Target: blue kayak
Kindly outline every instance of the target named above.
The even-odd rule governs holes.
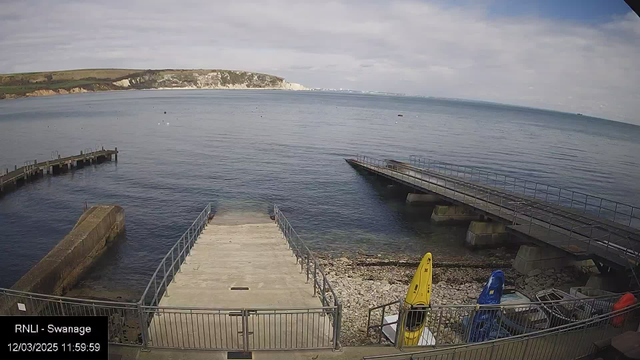
[[[478,342],[487,341],[497,337],[505,337],[502,333],[505,329],[500,329],[496,321],[498,310],[478,310],[473,316],[471,322],[471,326],[469,330],[469,342]],[[499,305],[502,296],[504,284],[504,273],[500,270],[494,270],[491,274],[484,286],[481,293],[478,298],[477,304],[482,305]]]

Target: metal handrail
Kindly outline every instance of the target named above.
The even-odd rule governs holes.
[[[223,308],[209,307],[181,306],[152,306],[144,305],[143,308],[148,309],[155,309],[159,308],[169,310],[191,310],[214,311],[240,311],[244,310],[259,311],[287,311],[310,310],[321,310],[334,309],[336,306],[300,307],[247,307],[239,308],[227,307]]]
[[[274,204],[274,219],[277,225],[280,229],[290,248],[296,257],[296,262],[300,264],[301,273],[306,267],[306,276],[307,282],[313,280],[313,293],[314,297],[319,291],[322,306],[330,306],[327,297],[327,291],[332,295],[333,306],[337,307],[333,324],[334,328],[334,338],[333,340],[335,349],[340,349],[340,341],[342,310],[342,305],[324,271],[313,254],[280,210],[278,206]],[[318,278],[318,272],[322,278]]]
[[[620,224],[625,224],[618,221],[619,215],[628,220],[626,226],[633,227],[633,219],[640,220],[640,208],[620,202],[581,192],[550,185],[540,182],[515,177],[467,166],[462,166],[418,156],[410,155],[410,163],[420,167],[446,173],[448,169],[450,175],[461,176],[466,179],[469,175],[470,180],[486,184],[501,185],[506,190],[527,195],[532,193],[534,198],[538,199],[537,194],[545,195],[545,201],[549,201],[548,196],[557,199],[558,204],[565,205],[561,203],[561,198],[569,203],[569,208],[579,210],[583,213],[590,213],[586,210],[590,209],[594,211],[591,215],[607,219]],[[614,219],[608,219],[605,215],[607,211],[612,213]],[[624,208],[628,209],[630,213],[622,212]],[[613,208],[605,206],[608,202]],[[550,189],[557,189],[557,191],[550,192]],[[575,207],[574,204],[582,205]],[[595,200],[595,203],[588,200]],[[513,181],[508,181],[509,177]],[[563,196],[563,192],[568,194]]]
[[[142,295],[140,300],[141,304],[146,304],[146,299],[152,285],[154,286],[154,292],[149,305],[158,305],[163,295],[167,292],[169,283],[175,278],[176,273],[180,273],[180,267],[190,253],[190,251],[206,224],[208,217],[211,212],[212,205],[210,202],[202,211],[178,241],[174,244],[163,258],[158,265]],[[158,285],[158,278],[162,269],[162,277]],[[169,267],[165,264],[170,260]]]
[[[590,250],[592,237],[583,231],[579,231],[585,220],[576,220],[565,214],[557,214],[553,211],[562,211],[549,204],[541,203],[534,206],[520,207],[522,200],[513,201],[511,192],[504,193],[493,188],[485,188],[458,178],[451,178],[447,175],[432,176],[431,174],[420,171],[413,171],[407,167],[392,161],[382,160],[358,155],[357,160],[364,164],[395,172],[399,174],[403,181],[414,184],[418,182],[428,184],[427,188],[435,186],[446,195],[451,191],[451,198],[470,204],[478,204],[480,209],[497,212],[501,216],[512,221],[514,225],[522,223],[523,210],[528,210],[530,214],[524,214],[530,222],[523,223],[529,225],[527,233],[530,233],[534,224],[543,226],[548,232],[553,231],[569,238],[567,241],[574,239],[586,242],[579,236],[584,236],[588,241]],[[640,258],[640,242],[630,239],[616,230],[599,228],[601,232],[606,230],[608,239],[604,245],[606,253],[610,253],[620,257],[619,250],[625,254],[622,258],[631,259],[637,263]],[[629,249],[619,245],[623,242]],[[602,242],[602,238],[595,242]],[[617,246],[610,246],[618,242]],[[592,236],[594,231],[589,231]],[[539,216],[533,216],[537,212]],[[582,222],[580,226],[575,225]],[[595,224],[588,224],[595,227]],[[554,210],[548,212],[544,210]],[[449,170],[450,174],[454,171]]]
[[[414,356],[425,355],[432,353],[436,353],[444,351],[451,351],[455,352],[459,349],[466,349],[476,347],[483,347],[510,342],[521,341],[553,334],[563,333],[578,329],[585,329],[594,324],[600,324],[604,321],[614,317],[622,316],[625,314],[640,310],[640,302],[636,304],[604,314],[580,321],[571,323],[556,327],[537,331],[518,335],[504,338],[475,343],[468,343],[451,346],[441,349],[436,349],[408,352],[404,352],[400,354],[365,356],[364,359],[414,359]]]
[[[575,303],[586,303],[594,301],[617,301],[623,294],[630,293],[636,297],[640,296],[640,289],[623,293],[616,293],[609,295],[603,295],[591,297],[581,298],[545,301],[534,301],[518,303],[500,304],[469,304],[447,305],[430,305],[429,309],[478,309],[482,310],[518,308],[529,305],[565,305]],[[399,299],[388,303],[372,307],[368,310],[372,311],[399,303],[403,302],[403,299]]]
[[[332,294],[335,307],[340,303],[331,284],[326,276],[324,271],[313,254],[292,226],[284,215],[279,209],[277,205],[274,205],[274,212],[275,220],[294,253],[296,257],[296,262],[300,264],[302,272],[306,268],[307,282],[313,274],[314,288],[314,296],[317,286],[319,290],[324,289],[322,292],[322,301],[323,305],[329,303],[325,295],[327,290]],[[321,283],[318,282],[317,276],[316,272],[320,273],[322,277]],[[310,268],[313,264],[313,270]],[[322,287],[318,286],[320,283]]]
[[[141,307],[137,303],[117,302],[113,301],[80,299],[62,296],[48,295],[0,288],[0,315],[21,316],[68,316],[72,315],[93,316],[109,316],[108,329],[108,339],[109,343],[131,346],[145,346],[144,327],[139,325],[144,324]],[[142,338],[126,336],[138,326],[143,334]]]

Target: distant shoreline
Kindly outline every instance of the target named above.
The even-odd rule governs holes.
[[[70,95],[80,93],[114,92],[135,91],[137,90],[142,91],[154,91],[177,90],[271,90],[294,91],[314,91],[314,89],[291,89],[271,87],[258,88],[260,87],[249,88],[219,87],[213,88],[205,88],[183,87],[176,87],[174,88],[160,88],[138,89],[125,89],[103,90],[87,90],[85,91],[79,90],[63,92],[51,91],[52,92],[37,91],[39,93],[16,96],[9,95],[4,98],[0,98],[0,100],[6,100],[36,97],[43,97],[59,95]]]
[[[273,75],[233,70],[173,69],[159,70],[107,69],[87,69],[52,72],[47,72],[0,75],[0,99],[13,99],[25,97],[37,97],[92,92],[127,90],[201,89],[216,89],[311,90],[299,84],[287,82],[284,78]]]

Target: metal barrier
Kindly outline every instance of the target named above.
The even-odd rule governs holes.
[[[171,248],[160,262],[152,276],[140,300],[142,304],[153,306],[158,306],[163,295],[167,293],[167,289],[170,283],[180,271],[180,267],[185,261],[197,239],[207,223],[209,215],[211,212],[211,204],[210,202],[198,216],[187,230],[175,244]],[[152,288],[153,293],[150,292]]]
[[[320,265],[277,206],[274,206],[275,221],[301,266],[301,272],[306,268],[307,281],[313,279],[314,295],[318,295],[323,306],[315,308],[258,308],[226,309],[191,307],[174,307],[158,306],[163,295],[168,294],[168,285],[173,280],[208,221],[212,204],[208,204],[189,228],[162,259],[138,303],[127,303],[87,300],[22,292],[0,288],[0,315],[84,315],[109,317],[109,343],[148,347],[217,350],[237,350],[340,349],[341,305],[332,287]]]
[[[224,309],[181,307],[150,307],[144,306],[145,318],[149,319],[149,346],[157,348],[175,348],[209,350],[275,350],[332,349],[337,336],[334,320],[338,318],[338,307],[332,307],[279,309]]]
[[[189,307],[176,307],[158,306],[162,297],[168,294],[168,287],[175,277],[207,223],[212,208],[209,203],[190,227],[162,259],[145,290],[140,302],[143,306],[141,321],[146,324],[141,335],[145,346],[161,348],[207,349],[214,350],[271,350],[333,348],[338,349],[340,344],[341,305],[328,279],[312,253],[300,238],[278,207],[274,205],[274,219],[301,267],[301,272],[306,271],[307,281],[312,280],[314,295],[318,295],[322,306],[317,308],[274,308],[270,309],[254,308],[232,309]]]
[[[508,338],[499,339],[478,343],[469,343],[462,345],[444,347],[440,349],[436,349],[388,355],[368,356],[364,357],[365,360],[381,359],[398,360],[445,360],[461,359],[476,360],[519,359],[527,360],[542,359],[577,359],[594,353],[596,349],[594,345],[595,341],[609,338],[627,331],[635,331],[640,320],[640,303],[626,308],[577,322],[563,325],[558,327],[524,334]]]
[[[412,155],[410,159],[410,164],[425,169],[452,176],[461,177],[466,180],[483,184],[547,202],[568,207],[582,213],[586,213],[631,227],[640,228],[640,208],[608,199],[538,182],[492,172],[475,168],[457,165]]]
[[[326,276],[324,271],[313,254],[302,240],[281,211],[279,209],[277,205],[274,205],[274,219],[288,243],[290,248],[296,257],[296,262],[300,264],[301,272],[306,271],[307,283],[311,280],[313,285],[314,295],[319,295],[323,307],[335,307],[336,310],[333,318],[334,334],[335,338],[332,340],[337,350],[340,345],[340,334],[342,306],[334,290]]]
[[[108,331],[110,343],[124,345],[143,346],[143,332],[140,326],[142,315],[142,309],[139,304],[133,303],[89,300],[39,294],[0,288],[0,315],[22,316],[26,315],[49,316],[72,316],[76,315],[89,316],[107,316],[109,325]]]
[[[394,344],[398,343],[397,336],[392,339],[387,338],[383,333],[383,328],[392,325],[398,325],[398,320],[386,322],[385,317],[387,316],[400,314],[402,308],[403,300],[397,300],[395,301],[373,307],[370,308],[368,312],[367,327],[366,329],[368,338],[374,343],[383,344]],[[379,320],[379,322],[372,323],[372,320]],[[396,330],[396,335],[402,334]],[[379,315],[375,313],[379,311]]]
[[[405,308],[401,300],[374,307],[369,309],[367,328],[368,337],[378,343],[392,343],[399,348],[410,346],[404,343],[405,332],[422,325],[427,328],[428,346],[455,345],[469,343],[481,342],[535,332],[545,329],[551,329],[606,314],[613,310],[613,305],[623,294],[567,300],[498,305],[446,305],[423,308]],[[394,339],[388,339],[383,333],[384,327],[394,324],[398,330]],[[397,321],[384,322],[384,316],[398,314]],[[640,295],[640,291],[633,291],[634,296]]]
[[[382,173],[388,172],[409,185],[434,192],[506,220],[512,223],[511,227],[521,233],[540,239],[544,239],[555,246],[577,254],[592,252],[614,263],[627,265],[640,262],[640,242],[639,233],[607,220],[579,213],[572,209],[563,209],[561,205],[544,202],[534,190],[534,197],[518,195],[511,191],[497,188],[495,184],[500,184],[500,180],[489,178],[489,182],[498,181],[491,186],[477,183],[478,177],[486,180],[486,176],[476,174],[474,168],[468,173],[461,169],[459,174],[454,170],[447,168],[441,168],[438,162],[428,162],[412,157],[412,162],[421,164],[419,168],[392,161],[375,159],[370,157],[357,155],[357,161]]]

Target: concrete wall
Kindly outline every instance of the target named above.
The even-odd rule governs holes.
[[[472,209],[464,206],[446,205],[435,205],[431,218],[432,221],[438,223],[462,223],[480,219],[480,216],[474,213]]]
[[[530,274],[532,271],[537,270],[542,271],[551,268],[559,269],[563,267],[571,264],[571,260],[567,253],[558,249],[526,245],[521,245],[516,257],[513,267],[519,272],[523,274]]]
[[[467,232],[465,241],[468,246],[477,247],[484,247],[497,245],[506,242],[508,236],[503,223],[495,222],[488,222],[472,221],[470,224]]]
[[[124,230],[125,223],[123,207],[117,206],[97,205],[86,211],[69,234],[64,238],[36,265],[13,285],[11,289],[22,291],[55,295],[60,295],[68,291],[70,287],[74,285],[78,278],[106,248],[113,239]]]
[[[444,201],[438,196],[433,194],[408,193],[406,198],[406,202],[412,204],[431,204]]]

